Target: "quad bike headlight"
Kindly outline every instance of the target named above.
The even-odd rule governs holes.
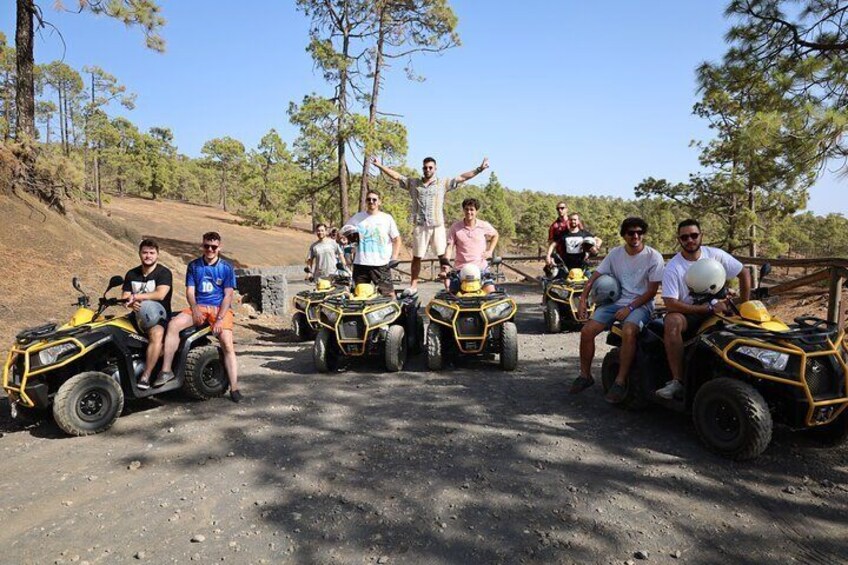
[[[789,354],[763,348],[748,346],[741,346],[736,350],[739,354],[747,356],[757,360],[762,364],[765,369],[777,371],[784,371],[789,361]]]
[[[396,309],[390,305],[370,312],[365,315],[368,326],[373,327],[391,319],[395,315]]]
[[[453,318],[456,309],[440,304],[432,304],[430,307],[430,311],[432,315],[445,322],[450,322]]]
[[[499,320],[507,316],[512,310],[512,303],[505,301],[485,308],[484,310],[486,317],[490,322]]]
[[[331,325],[335,324],[338,318],[338,312],[326,306],[322,306],[320,310],[321,315],[324,319],[327,324]]]
[[[66,342],[42,350],[38,352],[38,364],[42,367],[51,365],[57,363],[59,359],[66,356],[70,353],[79,351],[79,347],[71,342]]]
[[[567,300],[569,296],[568,290],[562,287],[555,286],[550,288],[550,294],[560,299]]]

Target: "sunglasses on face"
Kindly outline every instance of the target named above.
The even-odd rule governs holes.
[[[701,233],[695,233],[693,234],[681,234],[680,233],[679,238],[681,241],[696,240],[700,237]]]
[[[209,244],[205,244],[204,242],[203,247],[204,249],[211,250],[217,250],[219,247],[219,245]]]
[[[626,235],[631,237],[638,236],[640,237],[644,235],[644,231],[642,230],[627,230]]]
[[[377,198],[366,198],[366,202],[370,203],[374,203],[378,202],[379,199]]]
[[[433,170],[436,168],[433,166],[424,166],[423,169],[426,170]]]
[[[568,208],[563,207],[559,207],[559,206],[555,208],[558,210],[565,210]]]

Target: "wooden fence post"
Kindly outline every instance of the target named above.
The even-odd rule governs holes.
[[[828,321],[837,323],[841,330],[844,326],[844,315],[842,305],[842,288],[845,282],[846,269],[835,267],[830,269],[830,281],[828,311]]]

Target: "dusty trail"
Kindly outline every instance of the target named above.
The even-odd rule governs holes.
[[[793,434],[777,432],[773,445],[755,462],[736,465],[703,450],[687,417],[662,412],[628,413],[608,407],[596,386],[577,396],[567,396],[565,382],[576,375],[577,334],[544,335],[537,293],[523,292],[519,320],[521,361],[518,372],[505,375],[492,363],[471,363],[439,373],[427,372],[422,358],[415,358],[401,374],[389,375],[362,364],[334,376],[313,374],[310,345],[293,343],[258,319],[241,329],[240,362],[247,399],[238,406],[224,399],[194,404],[177,395],[133,405],[109,433],[87,438],[63,438],[52,422],[25,429],[8,420],[8,408],[0,405],[0,501],[2,562],[29,563],[213,562],[264,563],[504,563],[527,562],[623,563],[644,550],[650,562],[836,563],[847,555],[848,477],[845,450],[824,450]],[[597,364],[607,347],[599,344]]]

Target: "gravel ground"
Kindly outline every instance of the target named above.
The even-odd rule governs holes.
[[[132,404],[110,432],[93,437],[65,438],[51,421],[26,428],[9,420],[5,400],[0,408],[0,500],[2,563],[234,562],[239,563],[579,563],[676,562],[838,563],[848,554],[848,467],[845,449],[822,449],[799,435],[777,430],[772,446],[756,461],[739,465],[710,454],[699,444],[689,418],[658,410],[630,414],[606,405],[597,386],[577,396],[566,395],[566,384],[577,372],[578,334],[545,335],[538,293],[512,286],[519,300],[520,366],[514,373],[502,373],[494,362],[473,362],[438,373],[427,372],[423,357],[413,358],[403,373],[383,374],[376,364],[359,364],[340,374],[318,375],[313,372],[310,344],[298,344],[260,317],[240,330],[240,367],[246,399],[239,406],[223,399],[197,404],[177,395]],[[599,342],[596,376],[606,347]]]

